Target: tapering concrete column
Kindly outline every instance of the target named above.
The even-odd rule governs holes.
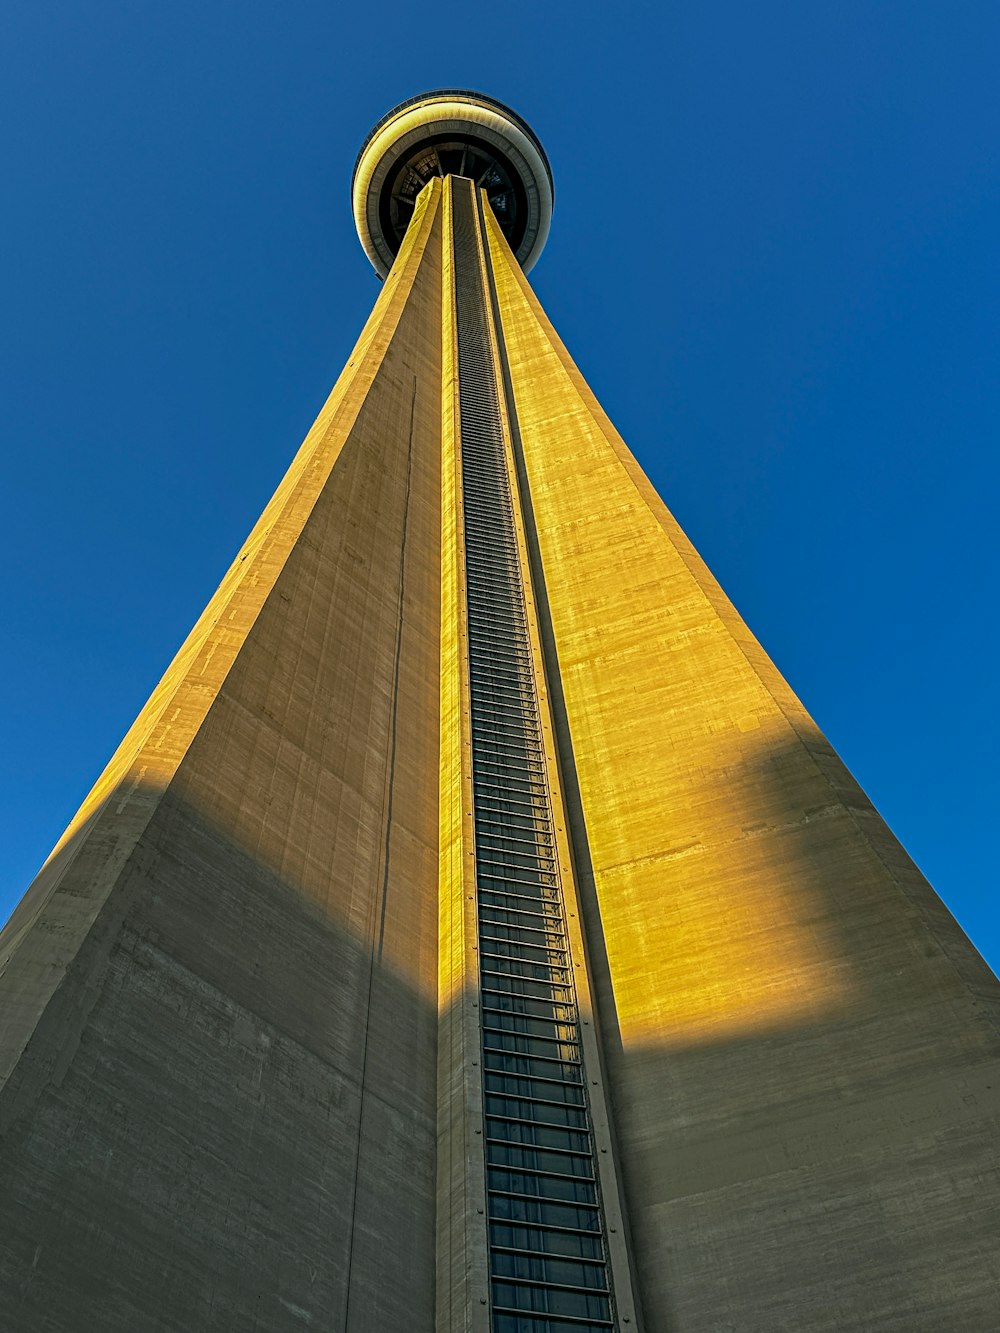
[[[773,1333],[774,1329],[993,1333],[1000,1299],[998,984],[728,601],[595,401],[526,282],[548,234],[554,199],[548,160],[529,125],[496,100],[453,88],[402,103],[371,131],[354,169],[354,209],[362,244],[385,285],[344,373],[273,498],[186,642],[0,938],[0,1328],[51,1333],[284,1333]]]

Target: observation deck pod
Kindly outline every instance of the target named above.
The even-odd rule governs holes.
[[[457,89],[442,89],[414,97],[396,106],[373,127],[363,144],[356,160],[352,181],[353,214],[361,243],[380,278],[386,278],[413,214],[416,198],[431,178],[450,174],[468,177],[487,192],[491,207],[523,271],[529,272],[544,247],[550,227],[554,196],[551,170],[543,148],[529,125],[506,105],[480,93]]]

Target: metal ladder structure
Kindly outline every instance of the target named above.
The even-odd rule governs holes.
[[[579,1032],[579,1021],[542,736],[539,704],[515,525],[515,500],[508,468],[488,322],[488,300],[478,240],[477,202],[463,181],[454,181],[453,224],[470,694],[485,1147],[493,1333],[604,1333],[617,1328]]]

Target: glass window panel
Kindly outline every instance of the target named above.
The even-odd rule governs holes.
[[[530,842],[552,844],[552,836],[547,816],[541,813],[517,812],[499,810],[494,807],[479,808],[476,813],[476,822],[477,836],[488,829],[506,832],[508,836]]]
[[[504,720],[473,705],[473,754],[489,759],[493,755],[504,765],[509,763],[516,768],[541,764],[544,752],[538,735],[533,729],[511,719]]]
[[[519,725],[505,726],[494,718],[485,719],[480,712],[478,728],[474,714],[473,721],[472,749],[474,758],[478,755],[489,763],[494,763],[501,767],[511,767],[544,774],[544,750],[538,737],[528,729]]]
[[[523,684],[515,680],[478,680],[472,679],[472,696],[473,704],[479,699],[481,708],[497,710],[504,709],[515,716],[524,716],[525,710],[535,708],[535,703]]]
[[[540,796],[544,796],[544,775],[539,763],[525,761],[510,761],[501,755],[486,751],[481,748],[477,751],[474,745],[474,774],[488,785],[499,783],[509,787],[513,790]]]
[[[499,974],[539,981],[551,981],[554,985],[568,986],[570,979],[569,970],[554,966],[497,955],[482,949],[483,969]]]
[[[533,709],[519,707],[510,700],[495,700],[473,689],[472,696],[474,725],[481,719],[484,731],[486,727],[490,728],[489,739],[495,740],[498,735],[511,734],[528,738],[534,747],[541,751],[540,729],[533,715]]]
[[[483,1034],[484,1047],[489,1050],[531,1055],[549,1059],[573,1062],[579,1060],[579,1048],[576,1042],[564,1042],[512,1032],[495,1031],[486,1029]]]
[[[492,876],[536,870],[554,874],[554,861],[550,858],[535,858],[508,851],[502,851],[491,848],[478,847],[476,851],[477,866],[482,868],[485,873]]]
[[[484,1075],[484,1091],[511,1094],[515,1096],[533,1098],[554,1103],[562,1102],[569,1105],[581,1107],[585,1106],[583,1086],[555,1081],[546,1082],[538,1079],[517,1076],[487,1069]]]
[[[485,960],[482,969],[482,982],[483,992],[488,991],[492,994],[508,994],[513,997],[534,999],[547,1003],[568,1005],[572,1003],[572,996],[568,986],[530,978],[525,978],[497,972],[490,967],[489,960]]]
[[[561,992],[548,999],[513,993],[483,989],[481,1000],[485,1009],[531,1020],[535,1019],[576,1029],[576,1006],[562,1000]]]
[[[561,1289],[517,1284],[494,1279],[492,1286],[494,1305],[519,1310],[532,1310],[545,1313],[569,1316],[607,1318],[611,1317],[609,1297],[585,1292],[565,1291]]]
[[[473,680],[471,694],[474,707],[481,709],[483,713],[490,711],[497,713],[503,710],[514,716],[525,715],[528,710],[533,710],[534,702],[527,690],[513,681],[479,681]]]
[[[552,822],[546,807],[539,802],[530,805],[531,797],[524,796],[518,806],[509,801],[502,805],[491,793],[481,792],[476,804],[476,820],[503,820],[508,827],[528,836],[552,837]]]
[[[509,885],[498,891],[505,897],[497,902],[491,897],[481,897],[479,901],[480,908],[486,912],[484,919],[514,926],[520,926],[533,929],[552,929],[554,921],[557,928],[562,928],[563,922],[558,897],[533,893],[526,894]]]
[[[490,866],[508,865],[508,861],[515,862],[525,861],[525,865],[512,864],[512,873],[504,872],[506,878],[516,878],[528,871],[527,884],[531,884],[533,871],[540,870],[547,876],[555,876],[555,855],[549,846],[527,840],[492,836],[479,832],[476,837],[476,851],[481,861]],[[489,874],[496,877],[497,869],[490,869]]]
[[[488,1187],[550,1200],[593,1204],[597,1202],[595,1186],[589,1182],[568,1177],[550,1176],[528,1172],[522,1172],[500,1167],[487,1167]]]
[[[501,880],[494,876],[483,875],[480,885],[480,904],[496,909],[501,909],[508,912],[563,921],[558,895],[554,890],[554,886],[543,886],[540,892],[538,886],[506,878]]]
[[[501,871],[482,866],[479,871],[483,888],[492,888],[499,892],[514,894],[521,898],[532,899],[544,899],[549,907],[558,906],[560,902],[559,882],[555,871],[535,867]]]
[[[545,768],[538,762],[525,768],[524,763],[516,766],[521,770],[512,776],[511,785],[507,786],[508,774],[502,771],[510,767],[492,758],[484,737],[472,736],[472,752],[474,758],[478,752],[482,764],[473,764],[473,777],[489,788],[500,790],[510,796],[521,796],[526,787],[531,796],[548,801],[548,787],[545,783]]]
[[[510,877],[501,878],[484,872],[479,877],[480,902],[486,904],[516,912],[532,914],[563,923],[557,887],[553,884],[537,884]]]
[[[587,1124],[586,1112],[582,1107],[528,1100],[524,1098],[487,1093],[485,1100],[485,1110],[490,1114],[523,1118],[541,1124],[586,1128]]]
[[[479,903],[480,917],[483,922],[537,931],[562,933],[564,928],[561,915],[554,905],[548,905],[543,902],[527,902],[520,898],[480,893]]]
[[[527,792],[520,789],[501,786],[483,780],[478,783],[477,791],[484,810],[496,810],[547,816],[550,814],[547,791]]]
[[[567,1257],[599,1260],[603,1258],[603,1245],[600,1237],[590,1234],[568,1231],[546,1229],[508,1222],[492,1221],[490,1225],[490,1243],[494,1246],[558,1255]]]
[[[541,1171],[569,1175],[579,1178],[592,1179],[594,1174],[591,1157],[515,1144],[490,1142],[487,1146],[487,1163],[533,1171]]]
[[[569,1321],[557,1317],[521,1312],[515,1313],[497,1312],[494,1317],[494,1333],[607,1333],[612,1326],[609,1320],[598,1323],[577,1320]]]
[[[488,1003],[484,995],[483,1002],[483,1022],[485,1027],[549,1040],[577,1042],[578,1030],[574,1022],[559,1022],[548,1019],[498,1010]]]
[[[521,671],[515,661],[501,659],[491,668],[485,668],[481,661],[477,662],[474,652],[471,656],[470,694],[474,704],[477,697],[492,700],[502,700],[518,713],[523,706],[533,707],[533,699],[530,693],[532,686],[530,672]]]
[[[499,809],[492,803],[483,803],[476,809],[475,814],[478,826],[486,826],[515,839],[534,841],[540,837],[547,841],[551,839],[551,828],[547,819],[543,819],[532,812]]]
[[[501,1251],[492,1253],[491,1260],[492,1274],[497,1277],[504,1277],[583,1288],[603,1292],[608,1290],[607,1274],[604,1265],[584,1262],[539,1254],[517,1254]]]
[[[490,1219],[564,1228],[598,1235],[600,1231],[599,1215],[596,1207],[587,1207],[564,1202],[497,1193],[488,1196],[488,1209]]]
[[[481,939],[482,950],[495,957],[521,958],[528,962],[538,962],[556,966],[566,966],[566,952],[564,948],[557,949],[545,948],[519,941],[503,940],[498,939],[491,934],[482,934]]]
[[[522,931],[525,935],[525,942],[555,946],[565,948],[566,939],[562,920],[541,901],[529,903],[522,900],[516,908],[500,903],[485,902],[480,892],[479,908],[483,934],[499,938],[513,931]]]
[[[469,662],[473,687],[477,680],[499,681],[506,685],[514,685],[521,689],[532,689],[531,670],[521,667],[519,659],[512,657],[510,653],[494,653],[482,644],[470,643],[469,648]]]
[[[566,950],[565,938],[558,927],[545,930],[542,924],[530,925],[523,921],[512,921],[502,918],[482,921],[482,931],[484,938],[509,941],[547,949],[557,949],[562,953]]]
[[[547,1079],[567,1084],[583,1082],[580,1067],[556,1060],[548,1060],[534,1056],[523,1056],[507,1052],[497,1052],[486,1049],[483,1054],[484,1069],[510,1074]]]
[[[494,851],[521,854],[533,858],[532,865],[536,859],[552,860],[554,855],[551,842],[548,838],[520,830],[515,831],[490,820],[486,821],[480,818],[477,827],[477,844],[479,848]]]
[[[518,1120],[512,1121],[490,1116],[486,1118],[486,1131],[488,1138],[513,1143],[520,1143],[537,1147],[552,1148],[591,1155],[591,1143],[589,1134],[564,1126],[548,1125]]]
[[[474,768],[473,785],[475,797],[489,802],[491,809],[499,799],[514,801],[521,807],[547,810],[547,793],[544,785],[535,775],[521,776],[515,779],[505,775],[493,774],[486,767]]]
[[[503,592],[496,589],[492,594],[472,588],[469,592],[469,611],[474,616],[482,616],[486,619],[492,620],[493,628],[498,629],[503,625],[516,625],[520,629],[525,629],[524,613],[518,601],[505,597]]]
[[[511,870],[515,871],[537,869],[554,872],[554,859],[550,856],[534,855],[512,850],[505,850],[492,847],[479,845],[476,850],[477,862],[494,874],[501,870]]]

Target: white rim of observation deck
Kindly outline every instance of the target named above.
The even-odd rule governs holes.
[[[406,207],[432,175],[469,174],[495,191],[490,200],[523,271],[528,272],[539,257],[549,234],[554,198],[551,170],[540,142],[524,120],[504,104],[482,94],[462,89],[441,89],[402,102],[379,121],[366,138],[356,160],[352,182],[353,215],[362,246],[380,278],[387,277],[405,230]],[[465,147],[472,167],[468,172],[453,157]],[[437,157],[439,148],[443,158],[453,158],[447,169]],[[507,226],[501,213],[508,207],[511,215]]]

